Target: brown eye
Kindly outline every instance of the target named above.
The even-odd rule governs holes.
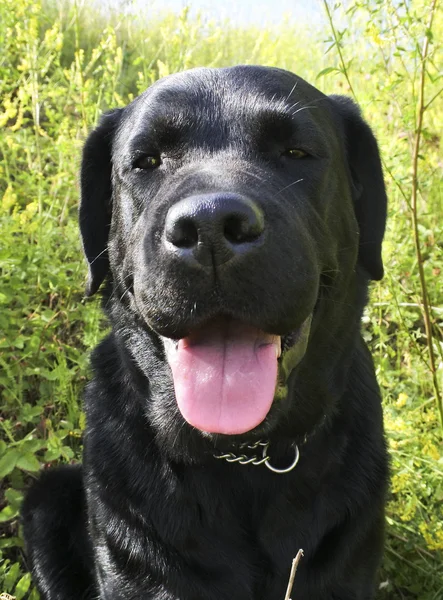
[[[162,162],[160,156],[150,155],[145,155],[138,158],[134,163],[134,168],[145,170],[151,170],[159,167]]]
[[[283,152],[283,156],[293,159],[300,159],[305,157],[309,155],[305,151],[295,148],[290,148]]]

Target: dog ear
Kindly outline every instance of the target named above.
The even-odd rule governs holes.
[[[376,140],[370,128],[361,116],[358,106],[349,98],[341,96],[329,96],[341,117],[344,129],[345,143],[351,177],[354,185],[353,191],[355,211],[360,230],[359,261],[373,280],[379,280],[383,278],[382,243],[385,229],[387,209],[387,199],[380,156]]]
[[[85,294],[90,297],[97,291],[104,280],[109,270],[109,263],[107,247],[112,211],[112,145],[116,129],[120,120],[123,109],[117,109],[104,114],[101,118],[98,126],[91,132],[84,145],[81,168],[81,200],[79,212],[79,221],[84,251],[88,264],[89,270]]]

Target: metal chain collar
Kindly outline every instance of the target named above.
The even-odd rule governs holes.
[[[243,453],[237,454],[233,452],[228,452],[221,454],[214,454],[214,458],[218,459],[222,459],[230,463],[237,463],[241,465],[250,465],[259,466],[264,464],[268,469],[278,474],[283,474],[292,471],[298,463],[300,455],[299,450],[297,445],[293,445],[294,453],[295,453],[293,461],[288,467],[280,469],[272,466],[270,462],[271,458],[268,454],[268,450],[270,443],[269,441],[258,440],[257,442],[251,444],[249,443],[244,443],[239,445],[240,452],[243,450],[255,450],[261,447],[262,449],[262,456],[256,455],[249,456]]]

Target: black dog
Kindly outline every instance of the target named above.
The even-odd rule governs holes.
[[[290,72],[272,68],[242,66],[224,69],[198,69],[161,79],[127,107],[107,113],[86,141],[82,164],[80,224],[89,270],[87,294],[94,294],[105,281],[104,303],[113,331],[93,353],[94,378],[86,392],[87,427],[83,465],[46,472],[28,495],[23,512],[26,543],[34,578],[45,599],[283,600],[292,559],[301,547],[305,552],[295,579],[294,597],[298,600],[368,600],[374,597],[382,548],[387,465],[380,398],[371,358],[359,331],[369,280],[382,278],[381,248],[386,216],[386,197],[376,140],[350,99],[326,96]]]

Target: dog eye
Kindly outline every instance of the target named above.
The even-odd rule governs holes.
[[[297,148],[289,148],[282,153],[282,157],[283,156],[293,159],[300,159],[305,157],[308,156],[307,152]]]
[[[133,168],[136,168],[144,170],[151,170],[159,167],[162,163],[160,156],[150,155],[143,155],[136,159],[136,160],[133,164]]]

